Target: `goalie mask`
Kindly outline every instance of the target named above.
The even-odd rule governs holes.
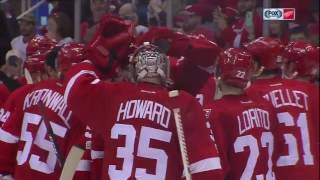
[[[169,61],[166,55],[162,53],[160,49],[158,47],[147,42],[145,42],[144,45],[140,46],[133,54],[130,59],[131,63],[133,63],[134,69],[134,73],[136,81],[140,82],[143,81],[151,81],[156,78],[160,78],[161,82],[162,85],[166,85],[170,82],[169,77]]]

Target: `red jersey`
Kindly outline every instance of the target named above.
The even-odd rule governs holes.
[[[236,96],[232,95],[228,95],[219,100],[215,101],[205,106],[204,108],[211,127],[213,130],[214,139],[217,145],[222,161],[223,168],[225,172],[226,179],[239,179],[243,180],[256,179],[265,179],[269,180],[274,179],[274,168],[273,163],[274,159],[275,139],[276,117],[271,105],[267,102],[255,102],[251,100],[245,95]]]
[[[312,84],[294,80],[283,80],[276,78],[272,79],[258,80],[253,83],[252,87],[248,89],[248,94],[257,98],[264,98],[271,102],[277,114],[278,120],[278,131],[281,135],[279,154],[275,164],[277,166],[276,173],[277,178],[282,179],[289,179],[296,180],[305,179],[314,180],[319,179],[318,169],[319,165],[319,102],[319,96],[318,89]]]
[[[0,84],[0,106],[1,108],[10,94],[10,92],[7,87],[3,84]]]
[[[185,59],[181,60],[180,60],[173,62],[171,62],[171,77],[175,83],[175,88],[180,89],[186,91],[195,97],[201,105],[208,103],[206,102],[211,102],[214,98],[215,93],[216,89],[216,83],[215,79],[213,75],[213,70],[210,74],[210,66],[208,67],[204,67],[198,66],[192,63]]]
[[[46,126],[50,124],[56,139],[62,159],[68,154],[69,148],[73,143],[78,143],[85,130],[85,126],[76,121],[64,100],[63,95],[63,86],[56,81],[45,81],[37,84],[25,86],[15,91],[9,98],[5,108],[10,113],[7,120],[0,129],[0,171],[7,172],[14,175],[16,180],[41,179],[59,179],[62,168],[59,165],[58,160],[53,143],[49,139]],[[79,167],[81,172],[86,170],[87,174],[82,176],[84,180],[89,178],[89,164],[84,164],[80,162]],[[42,107],[39,102],[43,103]]]
[[[204,117],[200,106],[193,97],[182,91],[178,97],[172,98],[168,98],[168,91],[163,87],[156,85],[141,83],[135,84],[123,82],[121,83],[115,83],[101,82],[90,68],[95,68],[86,62],[73,67],[66,76],[69,80],[66,87],[65,97],[73,112],[89,125],[92,129],[104,142],[104,155],[102,175],[102,179],[130,179],[134,178],[143,179],[181,179],[183,172],[183,168],[178,141],[173,113],[171,109],[174,107],[181,107],[181,117],[184,130],[190,163],[190,168],[194,179],[221,179],[221,170],[220,160],[212,142],[209,137],[209,131],[205,126]]]
[[[21,100],[32,86],[33,85],[26,85],[25,87],[19,88],[12,93],[11,93],[6,102],[1,110],[3,113],[1,120],[3,123],[3,127],[0,128],[0,147],[1,151],[0,156],[0,172],[6,172],[12,174],[14,173],[14,169],[16,165],[16,159],[18,144],[17,145],[18,139],[18,135],[20,135],[19,127],[21,130],[21,121],[20,124],[16,120],[16,113],[14,113],[17,107],[21,106],[22,100]]]

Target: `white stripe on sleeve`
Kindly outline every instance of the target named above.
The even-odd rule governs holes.
[[[66,89],[64,95],[65,102],[69,102],[67,101],[68,99],[68,97],[73,86],[78,78],[83,75],[87,75],[88,74],[93,76],[97,79],[98,79],[97,74],[96,76],[95,72],[87,70],[82,70],[79,72],[70,79],[66,87]],[[92,81],[94,82],[97,80]]]
[[[0,141],[1,141],[12,144],[18,143],[19,139],[18,137],[13,135],[8,132],[3,130],[3,129],[0,128]]]
[[[221,169],[222,167],[221,168],[220,158],[218,157],[212,157],[214,158],[209,158],[201,160],[197,162],[190,164],[190,168],[191,174],[194,174],[198,173],[212,170]],[[185,176],[185,172],[183,172],[183,176]]]
[[[92,160],[99,159],[103,159],[104,155],[104,151],[99,151],[91,150],[91,156]]]

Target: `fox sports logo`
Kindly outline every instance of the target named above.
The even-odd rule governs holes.
[[[278,18],[278,19],[282,17],[282,11],[278,9],[279,10],[267,10],[264,12],[264,16],[269,19],[270,18]]]

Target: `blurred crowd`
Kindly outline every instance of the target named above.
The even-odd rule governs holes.
[[[203,35],[208,39],[216,43],[223,48],[236,47],[240,47],[245,43],[249,42],[263,35],[275,38],[279,38],[285,44],[292,40],[303,40],[319,46],[319,0],[307,0],[303,1],[295,0],[271,0],[271,7],[285,7],[295,8],[296,12],[296,19],[293,21],[269,21],[267,29],[263,29],[263,21],[262,14],[263,0],[226,0],[222,1],[216,0],[191,0],[181,2],[173,1],[173,30],[193,35]],[[69,42],[73,41],[74,29],[74,1],[48,0],[53,8],[48,18],[48,23],[46,27],[38,26],[39,23],[32,14],[28,14],[17,20],[12,6],[10,6],[10,1],[1,4],[0,15],[0,57],[1,71],[11,77],[19,77],[22,73],[22,66],[23,62],[26,58],[26,48],[29,41],[38,34],[43,34],[47,33],[49,37],[56,40],[60,45]],[[108,13],[116,15],[135,23],[135,32],[137,36],[147,32],[149,28],[156,26],[167,26],[167,9],[168,4],[167,0],[137,0],[133,1],[125,0],[91,0],[89,1],[82,1],[82,8],[80,32],[80,42],[87,44],[91,39],[102,16]],[[268,33],[263,34],[263,30]]]

